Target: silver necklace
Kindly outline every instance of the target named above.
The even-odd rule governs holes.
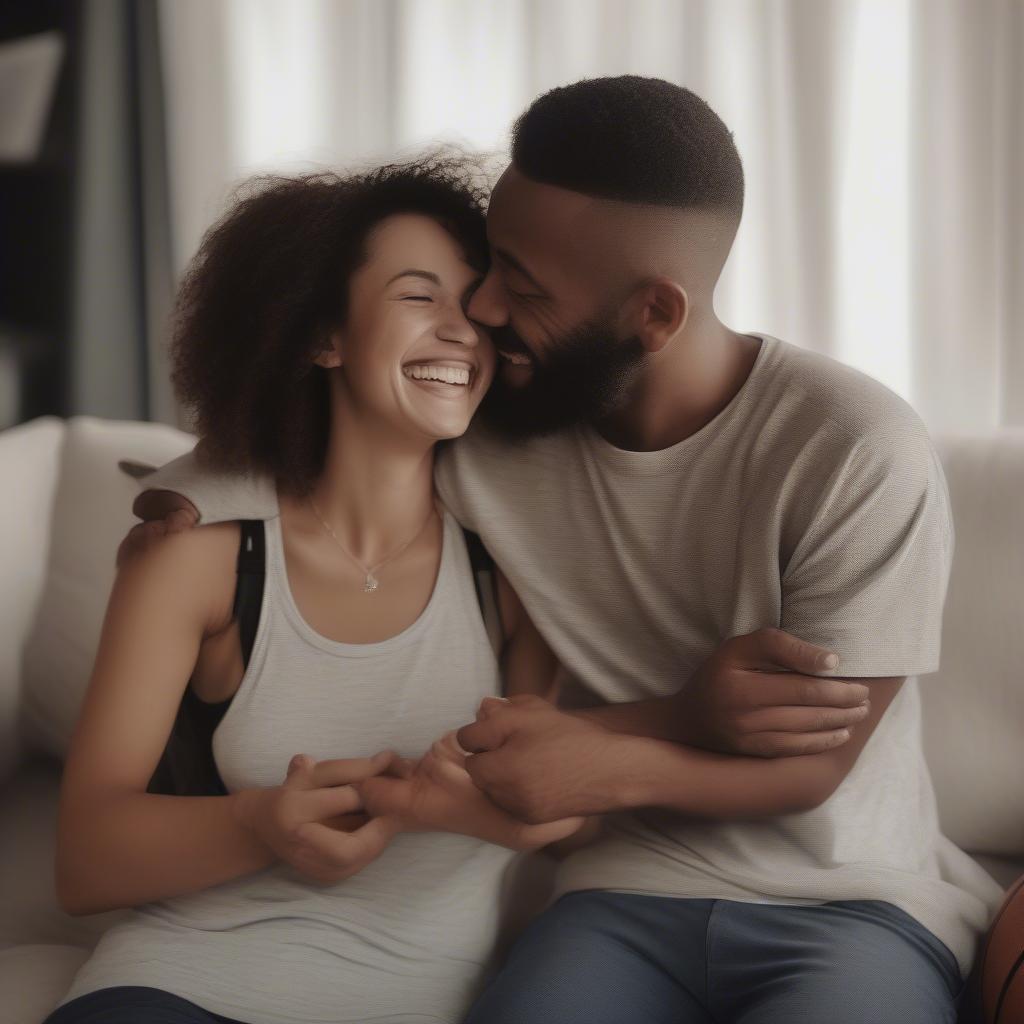
[[[363,589],[364,593],[373,593],[379,589],[379,581],[374,572],[398,556],[423,534],[437,511],[436,505],[432,502],[431,510],[424,522],[415,535],[408,540],[384,559],[372,566],[366,566],[355,557],[340,540],[335,532],[320,513],[311,495],[307,495],[308,501],[314,514],[320,523],[336,544],[349,559],[358,566],[365,575]]]

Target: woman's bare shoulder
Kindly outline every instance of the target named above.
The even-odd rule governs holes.
[[[236,521],[199,526],[154,538],[123,561],[118,569],[117,588],[123,591],[142,593],[158,590],[171,599],[178,597],[204,612],[203,618],[215,628],[222,620],[230,618],[235,586],[235,569],[241,529]]]
[[[240,537],[240,525],[234,521],[193,527],[159,535],[154,535],[133,551],[131,555],[123,560],[119,568],[137,570],[142,567],[159,567],[165,571],[177,566],[184,572],[194,571],[209,559],[220,560],[233,557],[238,548]]]

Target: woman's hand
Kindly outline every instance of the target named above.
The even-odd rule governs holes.
[[[584,818],[569,818],[538,825],[531,825],[520,821],[498,807],[476,787],[464,766],[466,753],[457,742],[455,732],[451,731],[435,742],[429,751],[417,761],[396,758],[388,770],[355,784],[366,811],[376,819],[380,816],[395,820],[403,831],[445,831],[468,835],[517,850],[534,850],[572,835],[584,824]]]
[[[392,751],[382,751],[371,758],[339,759],[316,762],[300,754],[292,759],[285,782],[280,786],[247,790],[237,794],[238,818],[280,858],[304,875],[326,884],[333,884],[355,874],[378,856],[400,829],[397,820],[381,815],[360,822],[362,802],[356,786],[389,770],[397,758]]]

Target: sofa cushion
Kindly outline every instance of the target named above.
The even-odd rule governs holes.
[[[3,1010],[5,1024],[42,1024],[68,990],[75,975],[88,955],[87,951],[73,946],[32,944],[0,950],[0,992],[4,993]]]
[[[70,945],[90,951],[107,928],[128,914],[125,909],[93,915],[72,916],[63,911],[57,902],[54,881],[54,862],[58,800],[62,765],[51,757],[37,754],[30,757],[12,781],[0,793],[0,949],[28,943]]]
[[[162,424],[108,421],[85,417],[68,420],[56,493],[50,554],[42,600],[24,656],[24,724],[26,739],[46,752],[62,757],[66,751],[91,672],[106,606],[115,573],[115,555],[120,540],[135,521],[130,508],[139,487],[117,468],[119,458],[160,464],[192,448],[194,437]]]
[[[1000,858],[985,854],[975,854],[974,858],[996,881],[1005,890],[1009,890],[1019,880],[1024,876],[1024,858],[1014,859]]]
[[[1020,619],[1024,595],[1024,431],[1005,431],[994,435],[940,439],[938,445],[950,491],[956,535],[956,548],[944,616],[940,672],[921,679],[925,753],[936,790],[943,831],[964,850],[1024,860],[1024,787],[1021,782],[1024,753],[1024,635]]]
[[[17,499],[0,501],[0,564],[3,568],[3,585],[0,589],[0,786],[15,772],[23,754],[18,713],[22,670],[22,650],[36,613],[44,583],[50,538],[53,495],[57,482],[64,423],[49,416],[0,433],[0,477]]]

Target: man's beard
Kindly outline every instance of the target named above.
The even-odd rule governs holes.
[[[645,361],[646,353],[638,337],[617,340],[607,318],[598,317],[585,322],[547,345],[543,364],[538,362],[510,327],[494,331],[494,341],[499,350],[531,354],[532,369],[530,379],[521,386],[510,386],[504,379],[500,355],[498,372],[480,407],[480,416],[493,430],[508,439],[519,440],[548,434],[582,424],[596,425],[620,408],[628,398],[631,387]]]

